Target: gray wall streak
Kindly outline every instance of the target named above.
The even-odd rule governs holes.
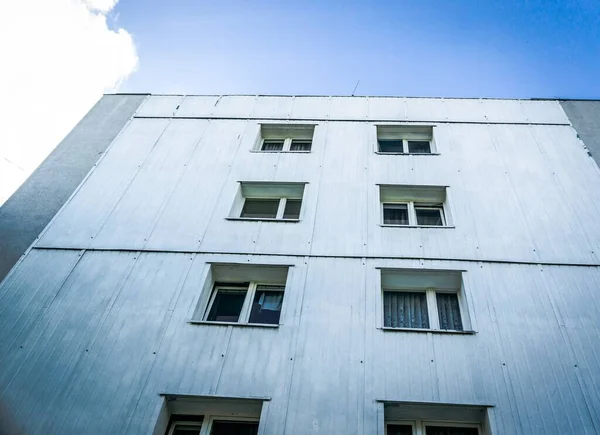
[[[71,195],[103,153],[121,130],[147,96],[143,95],[105,95],[101,99],[22,185],[0,208],[0,282],[14,265]]]
[[[580,138],[584,143],[598,165],[600,165],[600,101],[590,101],[573,100],[569,101],[559,101]]]

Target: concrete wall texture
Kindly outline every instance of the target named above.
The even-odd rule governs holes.
[[[117,112],[113,132],[101,141],[106,152],[82,184],[45,229],[26,229],[31,249],[0,285],[0,421],[11,422],[11,432],[31,434],[165,434],[170,413],[260,417],[259,435],[349,434],[384,435],[392,421],[476,424],[480,435],[517,434],[600,434],[600,300],[596,297],[600,279],[600,228],[593,224],[600,212],[600,171],[579,140],[571,112],[557,101],[346,97],[182,96],[106,96],[71,135],[87,138],[99,133],[94,114],[106,103]],[[452,273],[461,276],[460,295],[465,331],[388,329],[384,326],[382,274],[417,270],[429,277]],[[280,323],[267,326],[201,322],[215,281],[261,266],[288,267]],[[380,185],[445,186],[447,226],[442,227],[397,227],[382,225]],[[306,183],[298,221],[241,220],[232,214],[241,194],[240,182]],[[386,155],[377,152],[377,125],[433,126],[433,155]],[[315,125],[310,153],[260,153],[261,124]],[[587,146],[593,139],[593,123],[588,120],[579,134]],[[122,99],[123,110],[114,109]]]

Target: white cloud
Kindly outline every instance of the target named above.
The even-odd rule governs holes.
[[[137,55],[131,35],[123,29],[112,30],[107,27],[106,15],[115,5],[118,0],[7,0],[0,15],[0,57],[2,64],[0,71],[0,203],[4,202],[105,92],[112,92],[137,66]]]
[[[99,11],[105,13],[110,11],[116,4],[118,0],[84,0],[84,3],[92,10]]]

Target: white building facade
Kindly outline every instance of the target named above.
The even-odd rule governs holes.
[[[600,170],[560,101],[359,97],[331,97],[106,95],[65,141],[76,150],[98,144],[85,160],[91,162],[60,194],[23,187],[0,211],[0,232],[29,224],[38,204],[63,196],[45,221],[20,242],[29,246],[0,284],[0,413],[8,433],[39,434],[301,435],[308,434],[421,435],[600,434],[600,225]],[[57,163],[37,185],[58,189],[71,172]],[[5,237],[7,247],[18,243]]]

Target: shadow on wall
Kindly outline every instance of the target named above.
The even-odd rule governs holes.
[[[15,420],[7,407],[4,403],[0,402],[0,434],[5,435],[26,435],[26,433],[17,425]]]

